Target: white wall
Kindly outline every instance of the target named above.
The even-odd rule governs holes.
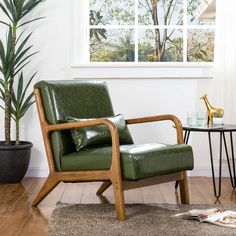
[[[202,92],[210,93],[214,79],[106,79],[109,87],[111,96],[116,113],[123,113],[126,118],[171,113],[177,115],[184,124],[187,111],[199,109],[205,109],[199,99]],[[46,16],[46,19],[34,24],[34,33],[32,39],[36,49],[41,52],[33,58],[31,65],[32,71],[38,70],[38,80],[68,79],[72,79],[71,56],[73,51],[72,44],[72,16],[71,1],[65,0],[50,0],[43,3],[35,14],[38,15]],[[23,119],[21,138],[26,140],[30,140],[34,145],[28,175],[39,176],[47,175],[47,163],[35,105]],[[175,142],[175,132],[171,125],[166,123],[145,125],[135,126],[131,128],[135,141],[139,143],[144,142],[153,142],[158,141],[167,143],[171,143]],[[210,165],[206,134],[194,134],[190,140],[190,142],[193,146],[195,157],[195,167],[193,175],[210,175]],[[1,126],[0,139],[3,140],[3,135],[2,128]],[[1,112],[1,125],[2,125],[3,114]]]

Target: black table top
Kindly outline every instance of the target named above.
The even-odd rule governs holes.
[[[183,130],[188,131],[206,132],[225,132],[236,131],[236,125],[234,124],[226,124],[222,125],[206,126],[208,125],[204,126],[190,126],[186,124],[182,124]]]

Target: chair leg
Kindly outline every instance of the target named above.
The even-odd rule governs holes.
[[[184,178],[181,180],[180,181],[180,191],[181,203],[184,204],[190,204],[189,194],[188,183],[187,177],[187,173],[185,170],[183,173]]]
[[[112,183],[110,182],[103,182],[99,189],[97,190],[96,195],[100,195],[112,185]]]
[[[47,179],[39,192],[31,205],[35,207],[36,206],[53,190],[61,181],[57,178],[53,177],[54,176],[49,175]]]
[[[114,193],[115,203],[116,209],[117,219],[123,221],[126,219],[125,207],[124,202],[124,192],[122,186],[122,182],[120,181],[115,181],[117,180],[113,181],[112,182]],[[120,184],[118,183],[121,182]]]

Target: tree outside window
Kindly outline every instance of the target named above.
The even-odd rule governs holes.
[[[118,0],[90,0],[89,13],[89,36],[90,62],[210,62],[214,61],[214,53],[215,19],[200,19],[198,15],[201,2],[206,0]]]

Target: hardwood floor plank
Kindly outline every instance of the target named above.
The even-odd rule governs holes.
[[[94,182],[90,183],[85,183],[84,189],[81,201],[82,204],[97,203],[101,203],[101,202],[100,198],[96,195],[96,192],[99,188],[101,184],[101,182]]]
[[[4,196],[6,192],[9,187],[9,185],[7,184],[0,184],[0,197]]]
[[[170,183],[160,184],[159,187],[160,191],[163,197],[164,203],[175,204],[179,204],[179,197],[180,196],[176,197],[175,190],[175,182],[168,182]]]
[[[25,193],[25,189],[22,183],[18,184],[10,184],[4,194],[2,194],[0,204],[0,216],[3,216],[8,214],[8,210],[9,212],[15,205],[23,195]]]
[[[56,203],[59,201],[61,201],[62,196],[64,192],[66,185],[65,183],[60,183],[56,188],[52,190],[52,191],[38,206],[38,208],[45,217],[49,219],[53,210],[56,206]]]
[[[111,187],[104,192],[104,196],[100,198],[95,194],[101,184],[100,182],[90,183],[62,183],[55,188],[39,205],[38,208],[32,208],[31,205],[34,198],[43,184],[45,180],[44,178],[25,178],[22,183],[16,184],[0,184],[0,235],[8,236],[19,235],[26,236],[37,235],[42,236],[47,235],[48,222],[52,212],[58,201],[70,203],[81,203],[86,204],[110,202],[114,204],[113,188]],[[176,194],[174,188],[174,182],[126,191],[125,192],[125,197],[126,203],[160,203],[179,204],[179,193]],[[214,204],[216,200],[214,196],[212,184],[212,179],[207,177],[191,177],[189,180],[190,198],[192,204]],[[220,204],[229,204],[236,203],[236,192],[232,187],[229,178],[222,178],[222,194],[220,200]]]
[[[208,197],[205,194],[205,188],[202,187],[205,186],[205,177],[193,177],[189,180],[190,198],[190,203],[193,204],[207,204],[206,198]],[[206,182],[208,182],[212,179],[210,179]],[[212,190],[212,196],[214,196]],[[203,184],[204,182],[204,186]],[[214,199],[215,201],[215,198]]]
[[[125,191],[124,194],[125,199],[125,203],[129,204],[138,203],[144,203],[143,199],[142,192],[141,188],[137,188],[139,189],[134,189]]]
[[[234,196],[234,191],[231,185],[230,179],[228,178],[222,178],[221,189],[222,196],[220,198],[220,203],[223,204],[228,204],[229,201],[234,202],[236,201],[230,198]]]
[[[44,178],[44,180],[39,183],[38,182],[38,187],[32,189],[33,193],[33,195],[31,191],[30,198],[30,204],[28,204],[30,209],[28,217],[22,226],[18,229],[17,234],[18,235],[25,235],[23,236],[32,235],[38,235],[40,236],[47,235],[47,232],[48,220],[50,217],[52,212],[55,208],[56,207],[56,203],[61,200],[63,193],[65,189],[66,185],[65,183],[61,183],[39,204],[38,208],[32,208],[31,205],[34,198],[40,189],[43,184],[45,180]],[[35,183],[38,180],[34,180]]]
[[[62,196],[61,201],[61,202],[74,203],[81,203],[82,197],[84,190],[85,184],[83,183],[67,183],[65,189],[65,190]]]
[[[0,201],[0,205],[4,205],[5,211],[1,212],[0,231],[0,235],[5,235],[7,232],[7,235],[17,235],[20,229],[21,230],[27,222],[32,213],[33,209],[31,208],[31,204],[33,196],[31,193],[33,192],[35,188],[42,181],[38,180],[39,181],[35,180],[35,181],[27,179],[18,184],[10,184],[8,190],[10,191],[6,193],[6,197],[9,198],[9,201],[4,200],[4,199]]]
[[[21,229],[18,230],[17,235],[28,236],[33,236],[31,235],[38,236],[44,236],[48,235],[48,219],[42,214],[40,210],[34,208],[31,214]]]
[[[150,186],[141,188],[143,199],[143,200],[145,204],[152,203],[163,203],[164,201],[163,195],[162,194],[158,185],[153,185],[155,186]]]

